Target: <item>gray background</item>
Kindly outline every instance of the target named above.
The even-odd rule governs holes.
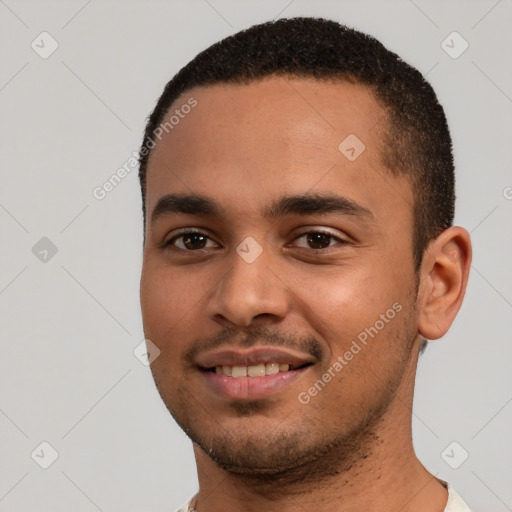
[[[149,370],[132,353],[143,339],[138,292],[142,247],[142,224],[136,168],[101,201],[92,194],[138,149],[145,120],[167,80],[195,54],[213,42],[260,21],[299,15],[319,15],[332,18],[374,35],[429,77],[446,110],[454,140],[458,183],[457,222],[472,233],[474,260],[465,302],[448,336],[430,343],[419,364],[413,420],[414,443],[419,457],[433,474],[451,482],[475,511],[512,511],[511,462],[512,389],[510,372],[512,287],[510,266],[512,194],[511,157],[512,70],[510,66],[512,5],[511,0],[459,1],[226,1],[28,1],[0,0],[1,229],[0,278],[1,351],[0,366],[0,511],[174,511],[198,488],[191,443],[175,424],[158,396]],[[440,44],[455,30],[470,44],[458,58],[451,58]],[[45,30],[60,46],[45,60],[31,46],[32,42],[47,52],[52,47]],[[445,42],[457,53],[463,43],[457,36]],[[59,456],[46,470],[39,466],[52,462],[52,449],[40,442],[47,441]]]

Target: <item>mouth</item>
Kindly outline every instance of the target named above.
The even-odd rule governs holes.
[[[214,367],[204,368],[202,370],[216,373],[218,375],[223,375],[234,378],[242,378],[246,377],[253,378],[275,375],[279,373],[292,372],[313,365],[309,362],[302,364],[279,363],[275,362],[267,362],[254,365],[236,365],[232,366],[228,365],[218,365]]]
[[[226,400],[253,400],[265,398],[277,393],[302,376],[315,362],[311,356],[289,351],[259,347],[244,351],[235,348],[203,354],[198,359],[198,366],[205,383],[211,392],[219,398]]]

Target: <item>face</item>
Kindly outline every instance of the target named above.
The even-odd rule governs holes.
[[[150,367],[160,395],[176,421],[201,449],[224,468],[236,473],[267,474],[288,470],[336,452],[340,458],[363,448],[363,438],[389,411],[408,366],[417,332],[413,254],[413,192],[406,178],[394,176],[381,164],[383,111],[370,92],[358,84],[321,82],[313,79],[270,78],[247,85],[219,85],[191,90],[176,101],[173,110],[193,97],[198,104],[158,142],[150,158],[147,177],[147,221],[141,289],[141,302],[145,334],[161,351]]]

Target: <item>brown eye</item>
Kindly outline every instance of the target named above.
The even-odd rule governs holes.
[[[208,238],[203,235],[198,233],[187,234],[182,236],[183,241],[183,245],[188,249],[203,249],[206,244],[206,238]]]
[[[313,249],[322,249],[328,247],[330,240],[332,236],[325,233],[317,232],[315,233],[311,233],[307,234],[307,241]]]
[[[191,252],[196,250],[200,250],[206,248],[209,240],[211,240],[208,236],[203,233],[194,231],[190,231],[188,232],[184,232],[172,238],[164,244],[165,247],[172,246],[185,251]]]
[[[337,245],[330,242],[338,242],[338,245],[342,245],[346,243],[344,240],[328,232],[316,231],[304,233],[295,240],[306,239],[306,245],[298,245],[302,248],[312,249],[320,251],[327,248]]]

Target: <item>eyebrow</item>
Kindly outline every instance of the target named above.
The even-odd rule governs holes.
[[[350,199],[333,193],[329,194],[312,193],[310,194],[284,196],[272,202],[269,206],[264,208],[262,214],[268,220],[272,220],[289,215],[301,215],[328,214],[332,213],[364,217],[373,219],[373,213],[367,208]]]
[[[274,201],[262,209],[261,213],[264,218],[270,221],[290,215],[324,215],[333,213],[361,217],[371,220],[375,219],[372,211],[348,198],[334,194],[307,193],[305,194],[284,196]],[[182,214],[208,216],[216,218],[228,217],[225,209],[211,198],[197,194],[168,194],[159,199],[151,215],[151,224],[161,217],[171,214]]]
[[[152,212],[151,217],[151,223],[153,223],[162,216],[174,213],[219,217],[223,217],[223,211],[214,200],[204,196],[193,194],[169,194],[160,198]]]

